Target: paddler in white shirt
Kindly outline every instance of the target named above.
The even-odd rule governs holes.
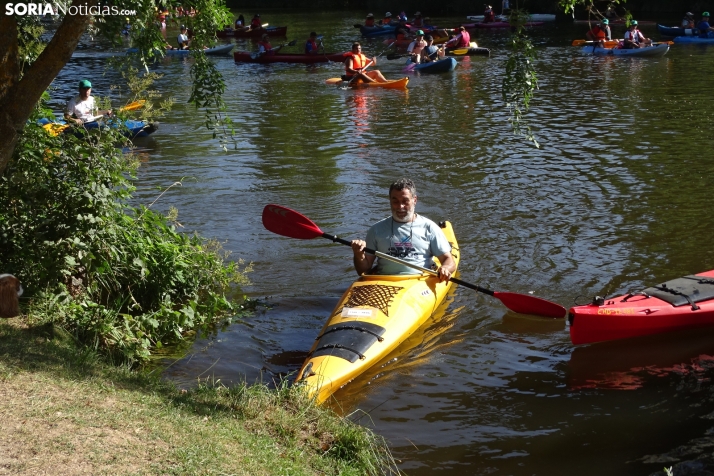
[[[89,122],[95,121],[98,117],[105,116],[110,116],[112,113],[111,109],[107,110],[96,110],[94,98],[91,94],[91,90],[92,86],[89,80],[84,79],[79,82],[79,94],[71,99],[67,104],[64,115],[65,121],[80,125]]]

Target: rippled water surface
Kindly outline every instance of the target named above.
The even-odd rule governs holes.
[[[533,294],[566,305],[586,302],[596,294],[611,295],[714,267],[711,232],[714,227],[711,79],[714,74],[714,47],[677,45],[663,58],[594,58],[567,44],[584,34],[585,26],[555,24],[532,30],[540,88],[526,117],[541,147],[512,134],[500,90],[506,58],[507,31],[478,31],[473,39],[492,50],[492,57],[465,59],[453,73],[432,76],[412,74],[408,90],[342,90],[324,85],[324,79],[341,75],[341,65],[237,65],[228,57],[213,60],[226,78],[228,113],[236,125],[237,149],[224,154],[203,127],[202,114],[188,105],[191,59],[169,58],[154,68],[165,75],[159,87],[179,100],[156,134],[136,144],[143,149],[138,200],[148,204],[173,181],[183,182],[154,205],[165,210],[176,205],[184,229],[222,240],[234,256],[254,263],[248,295],[265,300],[271,307],[217,334],[198,340],[189,355],[167,368],[166,377],[189,387],[199,378],[216,377],[225,383],[273,379],[297,370],[339,296],[355,278],[349,249],[324,240],[300,241],[273,235],[260,225],[263,205],[276,202],[306,214],[325,231],[347,238],[363,237],[369,225],[388,214],[388,183],[405,175],[418,182],[419,212],[435,220],[451,219],[462,249],[461,278],[492,289]],[[704,435],[710,426],[712,384],[708,381],[714,346],[711,332],[573,348],[564,322],[518,315],[507,310],[497,299],[462,288],[452,293],[448,305],[387,360],[335,394],[334,408],[387,437],[402,470],[411,475],[454,474],[646,474],[661,469],[667,460],[653,457]],[[326,13],[315,16],[260,12],[271,25],[289,25],[289,39],[303,40],[313,28],[325,36],[326,49],[346,50],[359,33],[353,26],[362,14]],[[105,55],[79,52],[54,85],[66,93],[82,75],[92,78],[95,95],[107,95],[117,73],[104,71]],[[381,59],[377,67],[389,78],[401,77],[401,62]],[[370,55],[382,50],[381,40],[368,40],[364,47]],[[461,20],[443,18],[436,22],[450,26]],[[643,28],[646,35],[658,38],[654,27]],[[238,49],[252,48],[250,41],[238,41]]]

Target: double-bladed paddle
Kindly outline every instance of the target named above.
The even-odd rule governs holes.
[[[350,247],[352,242],[324,232],[311,220],[298,212],[279,205],[270,204],[265,206],[262,216],[263,225],[267,230],[280,235],[300,239],[311,239],[321,237]],[[561,318],[565,316],[566,310],[563,306],[534,296],[508,292],[497,292],[451,277],[450,281],[457,284],[494,297],[498,299],[509,309],[515,312],[553,318]],[[403,260],[372,249],[367,248],[363,251],[369,254],[404,265],[431,275],[437,275],[436,271],[418,266]]]

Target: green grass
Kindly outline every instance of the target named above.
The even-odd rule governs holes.
[[[384,440],[367,429],[354,424],[315,404],[298,388],[285,385],[274,391],[259,385],[228,388],[208,381],[192,391],[181,390],[150,375],[108,365],[93,351],[76,347],[73,338],[54,326],[28,327],[20,318],[0,322],[0,417],[3,422],[0,437],[0,474],[63,474],[272,475],[361,475],[398,473]]]

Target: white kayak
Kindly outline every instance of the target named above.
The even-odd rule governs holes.
[[[227,45],[222,45],[211,48],[203,49],[204,54],[209,55],[227,55],[233,48],[235,44],[225,44]],[[164,55],[186,55],[193,54],[194,50],[183,50],[175,48],[168,50],[164,50]],[[127,50],[128,55],[129,54],[138,52],[138,48],[131,48]]]
[[[585,46],[581,49],[584,54],[600,56],[612,55],[617,56],[650,57],[656,57],[665,55],[669,50],[669,45],[665,43],[661,43],[655,45],[632,49],[610,48],[602,48],[598,46]]]

